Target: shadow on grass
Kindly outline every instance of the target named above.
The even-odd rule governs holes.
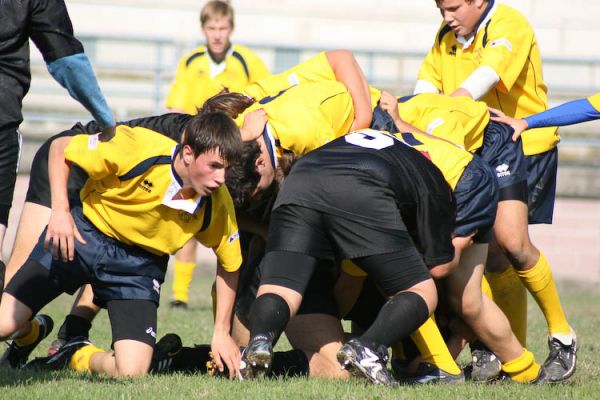
[[[79,380],[88,383],[104,383],[109,382],[115,384],[126,384],[128,380],[117,380],[107,376],[97,375],[81,374],[71,370],[55,371],[46,371],[22,369],[13,369],[5,367],[0,367],[0,388],[15,387],[29,385],[39,383],[46,383],[55,382],[63,380],[70,380],[68,381]]]

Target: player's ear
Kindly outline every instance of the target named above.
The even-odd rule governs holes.
[[[195,157],[193,152],[190,146],[186,145],[184,145],[182,149],[182,158],[186,166],[191,164],[193,161]]]
[[[256,159],[255,164],[255,166],[257,170],[260,168],[265,166],[265,160],[262,154]]]

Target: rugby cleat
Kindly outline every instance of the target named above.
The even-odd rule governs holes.
[[[186,310],[188,309],[188,305],[186,302],[178,300],[174,300],[170,302],[170,307],[173,309]]]
[[[337,358],[342,368],[347,370],[353,375],[360,378],[366,378],[374,384],[380,384],[386,386],[398,386],[398,382],[393,378],[387,367],[388,356],[387,349],[383,346],[379,346],[378,350],[374,350],[363,344],[360,340],[355,338],[350,340],[340,348],[337,354]]]
[[[273,350],[272,343],[266,336],[257,336],[252,338],[248,346],[242,353],[240,365],[240,371],[238,377],[240,380],[263,379],[269,374],[271,367],[273,356]]]
[[[168,372],[171,368],[174,359],[182,350],[183,346],[181,338],[176,333],[168,333],[159,340],[155,345],[151,363],[150,371],[153,373],[161,373]]]
[[[39,343],[50,334],[53,328],[53,320],[49,316],[40,314],[33,319],[39,323],[39,334],[37,339],[31,344],[22,346],[17,345],[14,340],[10,344],[0,360],[0,365],[7,366],[14,368],[22,368],[27,362],[30,355]]]
[[[465,379],[464,375],[462,371],[458,374],[452,374],[431,364],[423,362],[418,365],[417,369],[413,375],[404,379],[404,382],[412,384],[451,384],[464,383]]]
[[[576,367],[577,337],[573,331],[570,343],[566,344],[557,337],[553,336],[548,336],[548,344],[550,352],[548,357],[543,365],[547,376],[547,381],[555,383],[563,381],[572,376],[575,371]]]
[[[45,357],[37,358],[28,363],[26,367],[29,369],[50,370],[59,370],[67,368],[69,366],[72,356],[80,349],[85,346],[93,344],[85,337],[74,337],[66,342],[54,355]]]
[[[67,341],[62,339],[58,338],[53,341],[52,342],[49,347],[47,352],[48,356],[51,356],[55,354],[66,342]]]
[[[465,377],[475,382],[488,382],[496,379],[502,370],[502,365],[500,361],[493,352],[483,349],[474,349],[472,352],[472,362],[464,368],[464,373]]]

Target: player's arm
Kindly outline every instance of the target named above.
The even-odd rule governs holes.
[[[50,146],[48,163],[50,188],[51,194],[51,212],[44,244],[46,248],[52,246],[53,259],[59,259],[59,257],[64,261],[70,261],[74,259],[74,237],[80,242],[85,243],[75,225],[70,212],[70,207],[68,197],[68,178],[70,170],[70,163],[65,160],[64,150],[71,141],[72,137],[66,136],[55,139]]]
[[[552,126],[565,126],[600,119],[600,113],[597,108],[593,105],[594,96],[587,99],[579,99],[571,101],[525,118],[519,119],[507,116],[501,111],[496,109],[490,108],[492,115],[491,120],[507,124],[514,129],[513,141],[516,141],[525,130],[530,129]]]
[[[217,296],[214,328],[211,346],[217,367],[221,372],[226,364],[231,378],[235,378],[239,372],[240,356],[239,348],[230,335],[235,300],[239,276],[239,270],[231,272],[226,271],[222,265],[218,262],[216,277],[216,290]]]
[[[440,93],[442,86],[442,79],[439,67],[440,62],[440,51],[437,42],[432,47],[426,56],[420,68],[414,90],[413,89],[413,94],[428,93]],[[439,30],[436,37],[439,35]]]
[[[381,108],[385,111],[389,113],[397,127],[399,132],[411,132],[426,133],[403,120],[400,116],[398,110],[398,103],[397,98],[393,95],[389,93],[384,91],[381,96],[380,103]]]
[[[497,85],[500,80],[498,73],[492,68],[488,66],[481,66],[474,71],[451,95],[452,97],[465,96],[477,100],[481,98]]]
[[[354,121],[351,127],[351,131],[370,127],[372,116],[371,99],[369,86],[365,76],[354,56],[351,51],[341,50],[326,52],[327,59],[335,75],[337,80],[345,85],[352,98],[354,110]]]
[[[50,73],[56,81],[66,88],[70,95],[87,109],[104,129],[114,127],[115,123],[112,113],[102,93],[91,65],[88,58],[85,54],[82,44],[74,37],[72,24],[63,0],[53,2],[41,1],[33,2],[29,27],[31,38],[42,54]]]

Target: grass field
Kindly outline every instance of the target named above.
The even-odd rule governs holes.
[[[0,399],[179,399],[397,399],[511,399],[522,400],[555,399],[600,399],[600,287],[585,283],[560,282],[559,287],[566,311],[578,334],[580,348],[577,372],[567,384],[532,386],[513,384],[468,384],[451,386],[405,386],[394,389],[371,386],[355,380],[345,382],[316,379],[296,379],[253,382],[241,382],[210,378],[204,376],[168,375],[121,380],[75,374],[69,371],[50,373],[34,373],[25,371],[0,370]],[[212,281],[207,267],[195,277],[190,311],[173,311],[168,308],[170,281],[163,286],[163,305],[159,310],[159,337],[168,332],[178,332],[186,346],[195,343],[209,343],[212,327],[209,288]],[[528,347],[535,353],[539,361],[543,361],[547,353],[545,338],[545,325],[536,306],[530,298],[529,311],[530,318]],[[110,343],[110,330],[106,313],[102,312],[98,317],[91,333],[91,341],[105,349]],[[66,311],[70,307],[71,297],[63,296],[42,311],[53,317],[58,328]],[[32,356],[42,356],[51,340],[46,339]],[[289,346],[283,339],[277,347],[283,350]],[[461,357],[461,363],[467,362],[464,353]]]

